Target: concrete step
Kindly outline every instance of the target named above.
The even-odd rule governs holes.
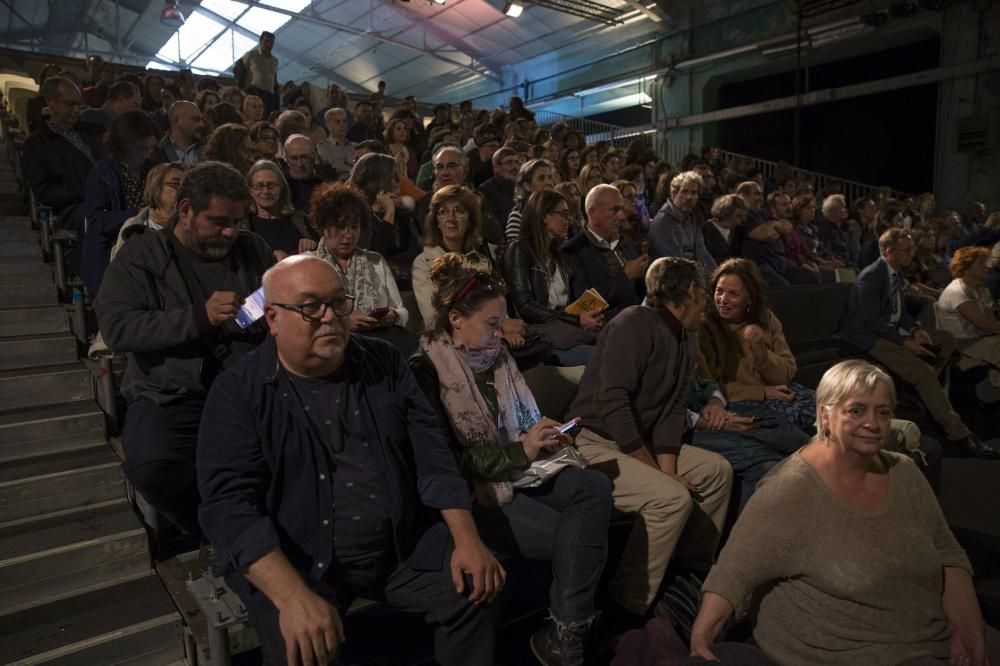
[[[88,370],[80,363],[0,371],[0,405],[8,412],[30,407],[50,406],[68,402],[93,399],[93,392],[91,376]]]
[[[0,524],[124,498],[124,487],[120,461],[108,445],[100,443],[86,448],[5,462],[0,468]]]
[[[0,285],[43,284],[53,283],[53,274],[52,267],[46,264],[38,257],[12,256],[2,256],[0,260]]]
[[[55,597],[150,569],[150,560],[146,534],[129,503],[124,498],[100,504],[0,525],[0,609],[12,612],[45,603]]]
[[[70,364],[78,360],[77,339],[68,333],[55,333],[36,336],[20,336],[0,338],[0,370]]]
[[[31,242],[38,243],[40,238],[39,232],[29,228],[7,228],[0,225],[0,241],[13,242],[11,241],[24,242]]]
[[[0,240],[0,256],[36,257],[40,259],[42,257],[41,246],[38,240]]]
[[[24,306],[15,308],[0,303],[0,338],[5,337],[29,335],[42,335],[48,333],[71,333],[68,313],[62,306],[52,305],[38,307]]]
[[[4,202],[0,201],[0,216],[24,217],[29,215],[30,209],[26,203],[20,203],[8,201]]]
[[[38,284],[34,285],[0,285],[0,302],[3,308],[10,308],[33,307],[53,305],[58,304],[58,293],[54,284]]]
[[[151,572],[145,572],[86,592],[17,613],[0,616],[0,665],[89,666],[94,665],[137,666],[171,666],[184,663],[183,630],[180,617],[156,575]]]
[[[27,214],[8,214],[0,213],[0,228],[11,229],[32,229],[31,217]]]
[[[35,456],[70,451],[105,444],[105,423],[103,414],[93,400],[89,400],[54,406],[39,407],[0,413],[0,465],[5,465],[8,461],[19,460]]]

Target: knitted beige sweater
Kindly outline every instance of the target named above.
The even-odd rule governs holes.
[[[830,664],[873,665],[896,664],[922,656],[948,658],[950,631],[942,608],[943,567],[958,567],[971,572],[971,565],[949,529],[934,494],[914,463],[905,456],[884,451],[880,454],[889,468],[889,492],[883,506],[869,510],[853,507],[832,492],[811,465],[797,452],[781,463],[762,481],[741,516],[703,588],[727,598],[739,616],[750,612],[752,604],[759,603],[753,637],[773,661],[781,665]]]

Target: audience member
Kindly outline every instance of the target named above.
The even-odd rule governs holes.
[[[355,143],[359,143],[368,140],[382,140],[375,123],[374,115],[372,106],[369,102],[361,101],[355,105],[354,112],[354,121],[347,134],[347,140]]]
[[[160,163],[150,170],[146,178],[143,196],[144,207],[140,209],[136,215],[126,220],[122,225],[110,255],[112,261],[126,240],[135,231],[132,227],[141,226],[158,231],[166,227],[176,210],[177,195],[189,168],[181,162]]]
[[[484,181],[477,189],[482,196],[484,219],[484,237],[498,246],[504,244],[506,222],[514,206],[515,194],[515,183],[521,164],[520,158],[512,148],[504,147],[496,151],[492,157],[494,176]]]
[[[716,648],[711,645],[731,616],[741,617],[753,612],[753,641],[773,664],[815,664],[849,660],[856,663],[939,663],[985,663],[984,625],[972,583],[970,562],[949,529],[934,494],[914,464],[903,455],[885,451],[895,397],[892,380],[880,369],[857,360],[841,362],[825,374],[817,390],[817,438],[774,469],[759,485],[704,584],[704,597],[692,632],[691,653],[714,661]]]
[[[109,88],[105,102],[101,107],[84,109],[79,116],[81,121],[101,126],[105,131],[109,130],[114,119],[125,112],[139,110],[142,100],[141,92],[135,84],[125,81],[119,81]]]
[[[238,85],[249,95],[255,95],[262,100],[264,107],[264,117],[268,117],[278,109],[277,79],[278,61],[272,52],[275,42],[275,37],[273,33],[265,31],[260,34],[258,46],[242,55],[234,66],[234,74]]]
[[[434,175],[430,187],[432,193],[451,185],[465,185],[467,180],[467,157],[460,147],[454,144],[445,144],[437,146],[434,150],[431,162]],[[430,196],[422,196],[416,203],[414,210],[414,219],[419,226],[426,218],[433,197]]]
[[[81,247],[80,274],[86,288],[92,296],[97,294],[120,230],[125,220],[136,215],[142,206],[147,175],[152,165],[150,160],[157,144],[156,138],[158,129],[150,117],[139,109],[122,113],[116,117],[109,132],[108,143],[110,157],[96,162],[88,175],[85,196],[86,221],[87,227]]]
[[[109,267],[94,305],[101,332],[109,350],[129,356],[120,392],[129,402],[122,437],[125,453],[124,471],[128,479],[159,514],[191,535],[199,534],[195,458],[197,433],[208,390],[216,376],[261,342],[265,333],[258,324],[243,330],[233,322],[243,300],[259,287],[263,273],[274,261],[270,248],[256,235],[238,230],[246,214],[249,195],[244,176],[228,165],[206,161],[190,171],[177,195],[177,212],[163,232],[151,232],[139,226]]]
[[[567,241],[560,250],[570,259],[570,301],[574,301],[589,289],[595,289],[609,305],[603,314],[605,321],[611,320],[623,307],[640,303],[643,291],[642,278],[648,265],[648,255],[642,254],[630,240],[621,238],[619,232],[623,215],[623,205],[620,193],[613,186],[603,184],[594,187],[586,194],[585,207],[587,222],[583,231]]]
[[[528,198],[534,193],[553,189],[555,181],[554,166],[544,159],[533,159],[526,162],[519,168],[514,187],[514,202],[506,220],[505,231],[506,242],[510,242],[520,237],[520,229],[522,212]]]
[[[605,176],[601,168],[598,164],[584,164],[580,170],[579,176],[577,180],[581,190],[585,196],[592,189],[598,185],[606,183]]]
[[[277,128],[273,125],[265,121],[259,121],[250,128],[250,136],[253,147],[253,157],[255,161],[263,159],[271,161],[275,161],[278,153],[279,144],[278,140],[279,134]]]
[[[858,259],[850,255],[850,232],[847,224],[848,212],[846,202],[842,194],[833,194],[824,199],[822,205],[822,217],[817,224],[819,232],[819,239],[825,247],[830,257],[845,266],[856,266]]]
[[[792,199],[790,212],[792,225],[791,230],[783,236],[786,256],[790,262],[800,268],[808,270],[815,274],[819,282],[836,282],[836,276],[831,266],[811,249],[807,243],[804,234],[812,234],[810,227],[815,217],[816,210],[815,199],[811,194],[801,194]]]
[[[711,209],[711,218],[702,228],[705,246],[715,261],[719,264],[731,257],[739,255],[739,234],[735,230],[745,221],[748,209],[744,199],[737,194],[727,194],[715,199]]]
[[[553,191],[560,193],[565,197],[568,204],[569,238],[583,232],[584,222],[581,210],[583,204],[583,200],[579,186],[574,179],[558,183],[553,187]]]
[[[253,163],[253,144],[248,130],[243,124],[233,123],[226,123],[213,129],[206,142],[202,158],[208,161],[216,161],[228,164],[241,173],[246,174]]]
[[[938,377],[949,363],[955,347],[954,336],[944,331],[922,329],[904,307],[902,292],[903,278],[901,271],[912,259],[915,244],[904,229],[889,229],[878,239],[882,257],[862,271],[852,288],[849,302],[843,317],[838,335],[869,355],[906,383],[914,387],[931,416],[943,430],[952,448],[974,456],[1000,459],[1000,452],[984,443],[968,428],[954,409]]]
[[[493,125],[478,125],[474,131],[474,146],[466,151],[469,162],[469,180],[473,186],[477,188],[487,180],[494,176],[492,158],[493,154],[501,147],[501,140],[499,134]]]
[[[255,124],[264,120],[264,107],[263,102],[259,96],[250,94],[244,97],[241,107],[239,109],[244,123],[248,129],[252,129]]]
[[[466,186],[455,184],[441,188],[434,193],[425,219],[421,253],[412,260],[412,284],[414,293],[425,327],[430,326],[434,318],[433,294],[434,286],[431,277],[431,265],[439,257],[450,252],[463,254],[468,265],[486,273],[494,272],[496,260],[496,247],[484,240],[481,232],[482,218],[478,196]]]
[[[242,117],[236,107],[226,102],[220,102],[206,108],[204,115],[205,125],[210,132],[226,124],[231,124],[244,125]]]
[[[663,256],[688,258],[700,262],[708,271],[715,270],[716,262],[705,246],[702,230],[694,217],[694,208],[703,185],[701,177],[692,170],[677,175],[671,182],[670,191],[670,198],[660,209],[650,225],[649,234],[649,253],[651,260]]]
[[[705,375],[719,383],[732,411],[748,416],[786,419],[806,431],[811,431],[815,418],[814,394],[809,388],[791,382],[797,371],[796,361],[785,339],[780,321],[766,305],[762,278],[755,264],[745,258],[733,258],[724,262],[712,275],[709,292],[714,304],[708,308],[699,341]]]
[[[45,125],[46,119],[43,114],[48,105],[42,92],[42,88],[48,79],[57,76],[63,77],[63,72],[62,66],[50,63],[43,66],[38,77],[39,89],[39,93],[28,100],[25,107],[25,114],[29,133],[35,133],[37,130]]]
[[[955,337],[956,348],[961,357],[957,367],[965,372],[975,367],[985,367],[988,372],[986,378],[976,384],[976,394],[981,403],[995,407],[1000,400],[1000,324],[994,312],[994,302],[986,286],[989,270],[987,266],[990,251],[984,247],[964,247],[957,250],[951,261],[950,269],[954,279],[941,293],[937,303],[941,329]]]
[[[317,249],[317,244],[307,226],[305,215],[300,211],[296,210],[291,201],[290,189],[279,167],[273,161],[259,160],[252,165],[247,174],[247,179],[252,200],[249,219],[249,229],[263,238],[274,253],[276,260],[280,261],[288,256]]]
[[[33,193],[40,204],[51,207],[60,219],[61,226],[74,231],[82,237],[84,232],[85,206],[85,188],[91,167],[103,156],[100,127],[79,122],[80,113],[84,105],[79,88],[70,80],[61,76],[49,76],[39,90],[50,112],[49,120],[33,132],[26,140],[22,149],[24,173]]]
[[[290,257],[265,277],[266,319],[272,337],[218,380],[209,395],[198,448],[198,479],[204,499],[199,515],[229,584],[247,607],[267,663],[329,663],[345,639],[342,617],[358,595],[381,600],[404,611],[419,612],[437,627],[436,656],[441,665],[490,665],[494,660],[495,598],[504,584],[505,572],[477,536],[468,491],[433,414],[398,351],[381,342],[350,335],[348,319],[354,306],[337,272],[327,263],[310,257]],[[343,401],[347,409],[329,410],[334,401]],[[323,187],[347,190],[342,183]]]
[[[315,146],[310,138],[301,134],[292,134],[284,142],[284,160],[287,167],[285,174],[290,190],[292,202],[296,210],[304,212],[308,210],[311,194],[319,184],[336,180],[336,175],[329,166],[322,164],[317,164],[317,155]]]
[[[509,245],[503,260],[504,273],[510,292],[510,300],[515,314],[528,324],[528,331],[541,333],[552,343],[559,365],[568,366],[586,365],[593,351],[593,345],[603,322],[603,316],[598,310],[577,315],[566,314],[565,307],[570,304],[569,293],[571,278],[569,262],[559,249],[568,236],[569,226],[569,205],[564,196],[552,191],[544,190],[531,195],[524,209],[519,239]]]
[[[354,164],[355,144],[347,139],[348,125],[348,118],[347,113],[343,108],[334,107],[327,110],[323,116],[325,126],[329,135],[325,140],[316,146],[317,152],[321,160],[336,171],[337,179],[342,181],[347,179]]]
[[[202,114],[206,117],[206,124],[207,122],[207,115],[210,108],[220,103],[219,97],[216,91],[211,89],[202,89],[195,95],[194,103]]]
[[[202,113],[194,103],[187,101],[178,101],[171,106],[168,114],[169,130],[159,143],[155,159],[168,162],[180,161],[189,166],[193,166],[201,161],[205,128]]]
[[[647,305],[628,307],[606,324],[583,375],[569,413],[581,418],[581,429],[575,443],[592,467],[608,474],[612,480],[615,509],[638,516],[611,584],[610,596],[627,612],[642,617],[656,600],[667,566],[685,531],[684,563],[705,573],[711,565],[725,519],[732,481],[732,469],[722,456],[681,443],[686,417],[685,400],[697,364],[697,332],[706,303],[703,267],[687,259],[673,257],[657,259],[646,274]]]
[[[466,266],[464,256],[452,252],[436,259],[432,267],[435,318],[420,341],[421,353],[409,361],[417,380],[445,428],[460,469],[471,484],[479,507],[475,511],[484,540],[498,551],[552,562],[549,622],[530,638],[531,648],[540,662],[582,666],[585,658],[584,641],[597,619],[595,597],[606,557],[611,500],[609,479],[598,471],[568,466],[540,484],[524,484],[521,480],[531,465],[571,445],[571,437],[558,431],[559,422],[543,417],[511,354],[502,345],[500,324],[508,312],[500,277]]]
[[[395,271],[405,274],[405,268],[411,265],[414,257],[420,252],[420,233],[414,226],[412,217],[400,202],[400,183],[396,173],[395,160],[384,152],[361,156],[355,163],[349,181],[363,193],[371,211],[369,224],[362,228],[360,247],[376,252],[386,258]],[[360,149],[365,144],[358,144]]]

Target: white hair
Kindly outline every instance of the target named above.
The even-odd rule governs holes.
[[[836,206],[842,206],[846,207],[846,201],[844,196],[840,194],[835,194],[828,196],[823,200],[822,207],[822,211],[825,216],[828,212]]]

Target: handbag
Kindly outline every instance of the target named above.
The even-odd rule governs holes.
[[[531,488],[540,486],[567,467],[587,468],[587,461],[581,453],[573,446],[567,446],[558,451],[544,456],[539,455],[527,470],[511,472],[511,479],[514,488]]]

